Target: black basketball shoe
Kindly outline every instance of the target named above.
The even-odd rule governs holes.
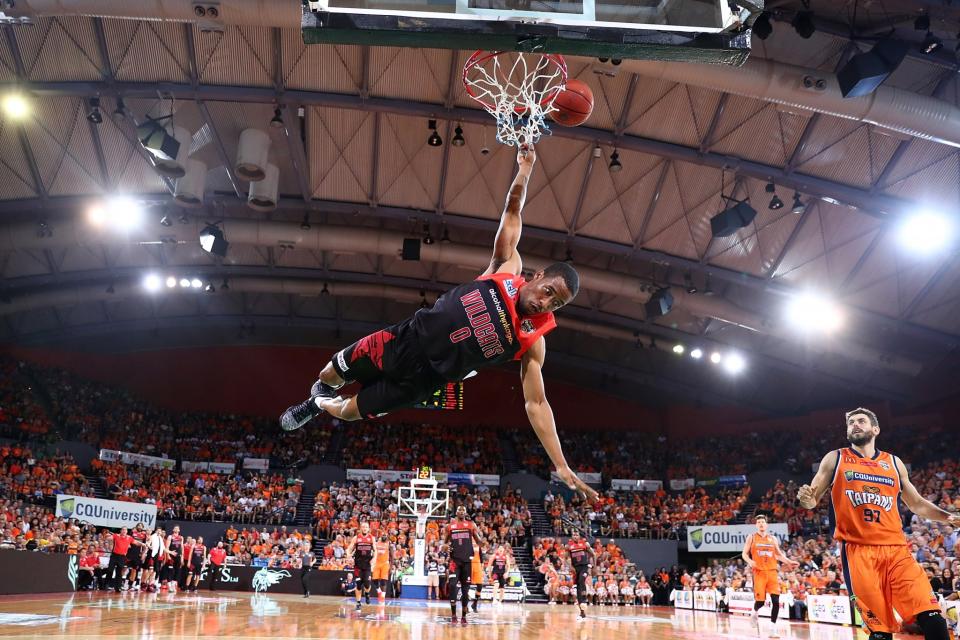
[[[336,398],[339,394],[339,390],[325,383],[318,379],[313,385],[310,390],[311,396],[320,396],[326,398]]]
[[[324,412],[316,405],[315,396],[311,397],[299,404],[287,408],[280,417],[280,424],[282,429],[286,431],[293,431],[300,428],[315,417]]]

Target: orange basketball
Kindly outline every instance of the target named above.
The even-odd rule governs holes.
[[[580,80],[571,79],[566,82],[565,89],[559,93],[553,104],[556,109],[550,113],[550,117],[558,124],[571,127],[583,124],[591,115],[594,104],[593,92],[588,85]]]

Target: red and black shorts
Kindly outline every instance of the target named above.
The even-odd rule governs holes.
[[[447,381],[430,366],[413,330],[408,320],[366,336],[333,356],[332,364],[339,376],[349,383],[358,382],[362,387],[357,396],[358,409],[362,416],[372,418],[398,409],[412,406],[428,398]]]

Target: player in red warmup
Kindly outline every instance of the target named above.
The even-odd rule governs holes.
[[[594,500],[598,494],[575,475],[564,458],[551,407],[547,401],[542,374],[546,350],[544,336],[556,327],[553,313],[573,300],[579,289],[579,276],[573,267],[562,261],[536,272],[528,283],[521,274],[522,260],[517,250],[522,228],[521,211],[536,155],[532,146],[517,153],[518,171],[510,189],[488,268],[475,281],[455,287],[437,299],[432,307],[419,310],[413,317],[363,338],[335,355],[323,369],[307,400],[286,410],[279,420],[284,430],[296,430],[324,411],[344,421],[378,416],[423,401],[448,382],[458,381],[483,368],[519,359],[525,406],[529,421],[564,483]],[[337,390],[350,382],[358,382],[362,387],[356,395],[343,397]]]
[[[960,525],[960,515],[948,513],[922,497],[910,480],[906,466],[897,456],[876,449],[875,440],[880,431],[877,416],[870,410],[858,408],[846,414],[847,438],[851,447],[831,451],[824,456],[811,484],[799,487],[798,500],[804,508],[813,509],[826,493],[830,491],[836,522],[834,538],[841,542],[841,560],[847,589],[870,633],[869,640],[891,640],[900,627],[894,615],[894,609],[905,622],[916,621],[926,640],[949,640],[948,629],[926,574],[912,555],[903,532],[898,506],[898,498],[915,514],[934,521]]]
[[[456,515],[444,529],[443,540],[445,544],[449,544],[451,551],[451,569],[448,585],[451,610],[452,622],[457,622],[456,610],[457,588],[459,584],[461,595],[462,612],[460,622],[466,625],[469,602],[469,591],[474,544],[479,551],[482,542],[475,524],[467,519],[466,508],[461,505],[456,508]]]
[[[582,539],[578,530],[574,529],[571,533],[571,537],[567,544],[567,549],[570,559],[573,572],[573,579],[576,589],[574,602],[578,605],[580,613],[578,620],[586,619],[585,607],[587,600],[587,593],[586,582],[591,567],[595,561],[596,553],[586,540]]]
[[[362,608],[360,596],[365,595],[366,603],[370,605],[370,596],[372,569],[377,560],[378,555],[375,536],[371,535],[369,522],[365,521],[360,524],[360,533],[350,542],[345,555],[354,557],[354,573],[356,585],[355,591],[356,601],[356,611],[360,612]]]

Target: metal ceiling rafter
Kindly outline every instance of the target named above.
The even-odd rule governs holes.
[[[713,138],[720,121],[724,113],[728,101],[730,97],[730,93],[724,92],[721,96],[715,109],[707,130],[704,135],[699,146],[699,150],[701,153],[709,151],[713,143]]]
[[[944,260],[937,269],[920,290],[913,298],[901,314],[899,318],[906,320],[918,310],[919,306],[940,281],[954,266],[959,258],[955,255]]]
[[[872,216],[885,219],[913,206],[911,201],[888,194],[871,193],[867,190],[810,175],[788,174],[782,168],[728,155],[711,152],[702,153],[696,148],[640,136],[624,134],[618,137],[613,132],[581,126],[554,130],[554,136],[651,154],[697,165],[727,170],[737,174],[761,180],[775,179],[779,184],[815,197],[826,197],[841,204],[855,207]],[[364,99],[357,95],[295,90],[285,92],[289,100],[303,104],[353,110],[361,110],[415,117],[430,117],[489,125],[489,117],[481,110],[456,107],[448,109],[436,104],[399,99],[375,98]],[[116,92],[129,97],[153,98],[158,91],[178,95],[183,99],[227,101],[253,103],[272,103],[275,99],[273,88],[202,85],[195,88],[183,84],[169,83],[116,83]],[[29,82],[23,88],[38,95],[88,95],[104,89],[101,83],[77,82]]]
[[[292,163],[296,172],[302,199],[306,203],[310,203],[312,199],[309,177],[309,167],[300,132],[300,128],[306,122],[301,122],[299,111],[303,107],[299,105],[284,105],[283,129]],[[296,131],[292,130],[292,122],[296,122]]]
[[[594,165],[597,158],[599,147],[588,147],[588,160],[581,183],[572,217],[568,227],[568,234],[572,237],[576,235],[585,197],[589,184]]]
[[[22,152],[28,164],[35,191],[42,200],[47,200],[49,195],[39,170],[37,162],[25,130],[25,122],[21,122],[16,128]],[[27,76],[23,58],[12,26],[6,25],[3,27],[8,47],[13,58],[16,75],[20,84],[26,84]]]
[[[438,195],[435,208],[438,215],[444,215],[444,203],[449,166],[450,150],[452,146],[453,119],[447,121],[445,133],[445,140],[442,158],[438,189]],[[453,108],[459,67],[458,62],[458,52],[454,50],[449,52],[451,59],[444,105],[445,109]]]
[[[634,253],[640,253],[649,224],[653,217],[657,205],[662,194],[662,189],[668,173],[672,165],[671,159],[663,159],[661,163],[661,167],[659,175],[649,202],[646,208],[640,229],[633,241],[633,245]]]
[[[808,204],[801,215],[799,220],[794,227],[777,256],[775,260],[771,265],[768,271],[767,277],[774,278],[776,273],[799,236],[804,226],[814,209],[820,206],[819,201],[808,203]]]

